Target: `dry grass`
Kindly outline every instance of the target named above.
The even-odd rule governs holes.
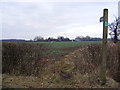
[[[100,71],[101,56],[100,54],[101,50],[101,46],[100,44],[96,44],[92,45],[84,46],[75,51],[70,53],[62,58],[62,59],[51,64],[50,64],[44,68],[44,72],[41,73],[41,77],[37,77],[29,76],[31,77],[26,76],[22,76],[8,75],[4,74],[3,82],[3,86],[6,87],[10,87],[17,88],[15,87],[32,88],[116,88],[118,87],[118,83],[114,80],[115,78],[118,66],[118,50],[117,46],[113,43],[109,43],[108,45],[108,49],[107,58],[108,56],[107,65],[107,83],[103,86],[100,85],[99,73]],[[14,84],[17,83],[18,85]]]
[[[33,75],[37,76],[41,74],[42,69],[44,66],[46,62],[44,59],[45,57],[45,55],[43,55],[43,51],[44,53],[46,49],[43,44],[31,44],[23,42],[3,42],[2,53],[2,73],[6,73],[18,75],[26,75],[28,76]]]
[[[52,65],[49,65],[51,66],[45,68],[46,73],[43,76],[45,77],[45,81],[46,81],[50,82],[55,81],[55,83],[51,85],[55,85],[51,87],[59,87],[66,88],[64,87],[72,88],[70,87],[77,88],[105,88],[114,88],[118,87],[118,84],[115,80],[114,82],[114,77],[117,69],[117,60],[119,60],[115,57],[117,57],[117,50],[116,46],[112,43],[111,42],[108,46],[108,58],[109,56],[107,63],[108,64],[107,67],[107,81],[106,85],[102,86],[100,85],[100,81],[99,77],[100,69],[101,56],[100,53],[101,49],[101,45],[99,44],[94,45],[90,45],[83,47],[78,50],[76,50],[68,55],[67,55],[62,59],[61,60],[56,62]],[[109,54],[112,52],[115,54],[113,55]],[[112,70],[113,68],[113,66],[116,70]],[[113,48],[114,48],[114,50],[110,49]],[[112,67],[109,66],[113,65],[112,66]],[[49,87],[49,84],[48,85]]]

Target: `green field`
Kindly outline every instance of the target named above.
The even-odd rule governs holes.
[[[53,49],[53,48],[56,49],[61,49],[65,48],[76,47],[90,44],[101,43],[98,41],[82,41],[80,42],[33,42],[36,43],[41,43],[45,45],[45,46]]]
[[[59,60],[60,57],[65,55],[68,54],[68,53],[73,51],[79,48],[79,47],[91,44],[100,43],[100,41],[84,41],[80,42],[31,42],[34,43],[42,44],[49,50],[46,50],[48,51],[43,53],[48,55],[48,56],[56,59],[57,57]]]

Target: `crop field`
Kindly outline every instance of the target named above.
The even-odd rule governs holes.
[[[76,49],[82,46],[93,44],[100,43],[100,41],[83,41],[79,42],[31,42],[37,44],[43,44],[48,50],[43,54],[46,54],[53,58],[57,58],[58,60],[58,58],[67,54],[70,52],[71,52]]]
[[[101,43],[98,41],[82,41],[80,42],[31,42],[34,43],[41,43],[47,46],[47,47],[54,48],[59,48],[57,49],[66,48],[73,47],[85,45],[97,43]]]

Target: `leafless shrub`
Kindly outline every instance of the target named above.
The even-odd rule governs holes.
[[[91,72],[96,73],[98,73],[100,71],[100,67],[102,59],[101,54],[101,46],[102,48],[101,44],[90,44],[92,45],[85,46],[80,48],[79,51],[80,52],[76,52],[81,54],[78,54],[76,58],[74,58],[75,60],[74,62],[77,67],[77,68],[80,72],[81,73],[93,73]],[[116,44],[112,43],[108,43],[107,48],[107,63],[106,61],[107,69],[107,74],[112,77],[114,77],[112,78],[116,77],[118,65],[118,58],[119,60],[118,56],[118,52],[119,50],[120,51],[119,49],[118,51],[118,47]]]
[[[44,53],[43,53],[46,49],[43,44],[33,44],[32,42],[32,44],[24,42],[3,42],[2,53],[2,70],[3,68],[2,72],[5,73],[13,74],[20,75],[18,74],[29,75],[40,75],[40,74],[45,63],[44,61],[43,63],[43,58],[44,54],[43,56]]]

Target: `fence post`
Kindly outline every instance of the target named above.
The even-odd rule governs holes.
[[[104,9],[103,12],[103,34],[102,47],[102,54],[101,52],[102,57],[101,68],[100,73],[101,85],[104,85],[106,82],[106,67],[107,53],[107,40],[108,26],[108,9]]]

